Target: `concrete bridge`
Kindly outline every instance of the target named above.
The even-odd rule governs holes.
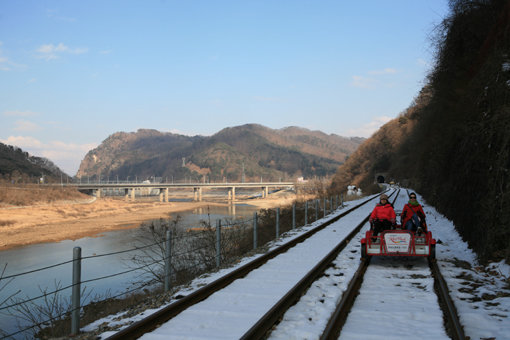
[[[202,194],[204,189],[224,189],[228,190],[228,201],[236,201],[236,189],[243,188],[260,188],[262,198],[267,197],[270,189],[274,189],[291,188],[296,190],[296,185],[292,182],[270,182],[248,183],[131,183],[119,183],[110,182],[106,183],[71,183],[66,186],[75,187],[80,191],[91,193],[100,199],[101,193],[107,190],[118,192],[123,192],[126,200],[135,200],[136,192],[145,192],[149,193],[155,190],[159,191],[160,201],[169,202],[170,189],[186,189],[193,190],[193,199],[196,201],[202,201]]]

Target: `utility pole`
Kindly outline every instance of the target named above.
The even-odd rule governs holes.
[[[241,182],[244,183],[245,183],[245,173],[244,160],[242,163],[242,177]]]

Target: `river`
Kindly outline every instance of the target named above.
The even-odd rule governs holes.
[[[91,280],[127,270],[134,266],[128,262],[133,252],[113,255],[95,257],[99,255],[113,253],[134,248],[140,235],[140,228],[133,229],[108,232],[95,237],[87,237],[75,240],[68,240],[55,243],[36,244],[0,252],[0,275],[3,268],[7,264],[3,277],[24,273],[66,262],[71,261],[73,257],[73,248],[81,246],[82,258],[92,257],[82,261],[81,268],[81,281]],[[24,300],[42,295],[45,291],[52,292],[59,288],[66,287],[72,284],[72,263],[70,262],[58,266],[0,281],[0,329],[6,334],[10,334],[18,330],[16,319],[8,313],[19,314],[11,309],[2,309],[14,302],[7,297],[18,292],[14,297]],[[239,204],[232,207],[212,207],[175,213],[183,218],[179,224],[184,227],[199,226],[201,221],[210,219],[213,224],[216,219],[226,218],[250,219],[258,208],[247,204]],[[102,296],[106,294],[113,296],[132,288],[132,283],[140,273],[136,271],[105,279],[88,282],[82,285],[86,287],[85,293],[89,293],[87,301],[97,295]],[[62,290],[61,297],[70,300],[71,289]],[[44,302],[44,298],[33,301],[39,304]],[[25,337],[21,335],[14,337],[20,339]],[[21,321],[22,325],[28,324]]]

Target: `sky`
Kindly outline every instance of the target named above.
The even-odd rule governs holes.
[[[242,1],[45,1],[0,1],[0,142],[20,147],[31,154],[48,158],[70,175],[75,175],[84,155],[116,131],[132,132],[142,128],[189,135],[211,135],[226,127],[254,123],[277,129],[289,126],[297,126],[347,137],[357,136],[368,137],[382,125],[402,113],[412,102],[424,84],[434,62],[434,49],[431,40],[435,28],[448,14],[447,0],[331,1],[280,0]]]

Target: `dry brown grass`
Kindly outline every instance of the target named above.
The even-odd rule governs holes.
[[[45,186],[26,184],[28,185],[16,185],[0,184],[0,205],[5,205],[22,206],[44,204],[60,201],[83,199],[89,198],[89,196],[81,193],[75,189],[58,186]]]
[[[17,221],[11,220],[0,220],[0,227],[5,226],[7,226],[15,223]]]

